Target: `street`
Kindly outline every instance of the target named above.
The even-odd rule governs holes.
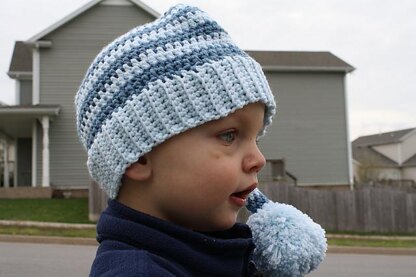
[[[328,277],[332,276],[341,277],[406,277],[416,276],[416,256],[384,255],[351,254],[341,254],[329,253],[318,269],[307,276],[314,277]]]
[[[0,277],[20,277],[24,276],[41,277],[57,276],[61,277],[88,276],[91,264],[95,255],[96,246],[65,245],[51,244],[19,243],[14,243],[0,242]]]
[[[87,276],[96,250],[95,246],[66,245],[50,244],[14,243],[0,242],[0,277],[16,277],[27,276],[38,277],[58,276],[62,277],[71,276]],[[416,256],[383,255],[343,254],[331,254],[330,252],[318,270],[308,275],[312,277],[330,277],[335,276],[344,277],[392,277],[404,277],[415,276],[416,268]]]

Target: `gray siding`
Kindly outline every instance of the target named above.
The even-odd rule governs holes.
[[[73,106],[75,94],[90,63],[102,47],[118,36],[138,25],[154,20],[152,16],[143,11],[136,6],[111,6],[97,5],[48,35],[42,39],[52,41],[52,47],[48,49],[41,49],[40,56],[40,104],[61,104],[61,112],[57,119],[50,124],[50,180],[52,185],[88,186],[89,180],[86,164],[86,154],[78,140],[76,132],[74,106]],[[37,183],[41,184],[41,148],[38,148],[37,165]],[[41,146],[41,129],[38,135],[38,145]]]
[[[18,138],[17,141],[17,171],[18,169],[17,175],[18,185],[19,187],[24,186],[31,186],[32,159],[32,138]]]
[[[298,177],[298,184],[349,184],[348,167],[348,152],[347,129],[345,116],[344,73],[331,73],[293,72],[289,73],[279,72],[267,72],[266,76],[276,97],[278,108],[277,116],[268,131],[266,136],[262,138],[259,145],[267,159],[284,159],[286,163],[286,170]]]
[[[20,80],[20,105],[31,105],[32,103],[32,80]]]

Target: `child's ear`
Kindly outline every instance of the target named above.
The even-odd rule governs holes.
[[[148,179],[151,175],[151,167],[145,154],[144,156],[140,157],[138,161],[130,165],[126,170],[124,174],[125,175],[129,178],[136,181],[143,181]]]

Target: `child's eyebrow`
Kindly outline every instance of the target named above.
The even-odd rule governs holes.
[[[257,122],[254,122],[250,116],[244,113],[235,113],[223,119],[225,120],[229,119],[228,120],[235,124],[239,124],[240,126],[247,127],[256,127],[255,129],[257,129]],[[257,135],[258,134],[261,132],[261,131],[263,127],[263,120],[262,120],[258,127]]]

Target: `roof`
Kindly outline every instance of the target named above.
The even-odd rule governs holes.
[[[9,73],[8,71],[9,76],[14,74],[15,73],[28,73],[32,72],[32,47],[29,45],[25,44],[25,42],[21,41],[16,41],[13,53],[11,62],[9,68]]]
[[[283,51],[247,51],[253,58],[259,62],[265,71],[319,71],[342,72],[348,73],[355,69],[350,65],[336,56],[329,52]],[[92,0],[70,14],[29,39],[25,42],[19,41],[16,42],[8,75],[13,78],[20,76],[15,72],[20,72],[32,73],[32,50],[33,44],[41,42],[42,38],[89,9],[100,3],[108,0]],[[159,13],[154,10],[139,0],[124,0],[135,4],[156,18],[159,17]]]
[[[416,128],[411,128],[407,129],[395,131],[377,134],[373,135],[365,136],[360,137],[354,140],[352,143],[353,146],[369,146],[388,144],[397,143],[403,141],[404,138],[409,134],[416,131]]]
[[[312,52],[266,51],[248,51],[249,55],[259,62],[265,71],[269,70],[286,71],[290,70],[305,71],[332,71],[349,72],[355,69],[328,52]],[[9,76],[13,78],[13,72],[32,72],[32,57],[31,46],[21,41],[16,41],[15,48],[9,70]],[[344,67],[341,66],[343,63]]]
[[[37,41],[41,39],[47,35],[78,16],[101,2],[109,1],[107,0],[92,0],[73,12],[47,28],[39,33],[28,39],[27,43],[28,42],[32,43]],[[156,18],[160,16],[160,14],[150,7],[141,1],[139,0],[124,0],[130,2],[131,2],[135,4],[152,15]]]
[[[331,53],[329,52],[284,51],[247,51],[249,55],[261,64],[264,70],[275,71],[285,71],[289,70],[294,71],[329,71],[350,72],[356,69],[355,68]]]
[[[402,166],[405,167],[411,167],[416,166],[416,154],[414,155],[404,162]]]
[[[44,116],[48,116],[52,120],[58,116],[60,112],[60,105],[19,105],[17,106],[5,106],[0,107],[0,116],[2,119],[0,122],[0,134],[3,134],[10,138],[27,137],[31,137],[32,130],[32,126],[35,119]]]
[[[352,153],[353,159],[361,164],[362,166],[367,167],[399,167],[398,163],[392,160],[380,153],[374,150],[369,146],[355,146],[357,147],[352,147]]]

